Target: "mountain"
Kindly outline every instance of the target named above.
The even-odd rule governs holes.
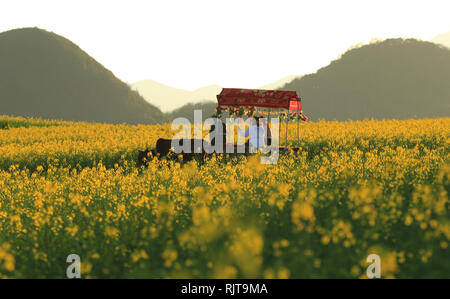
[[[166,116],[158,109],[146,101],[125,83],[116,78],[112,72],[108,70],[73,43],[62,36],[37,28],[23,28],[0,33],[0,114],[39,117],[51,119],[56,119],[113,123],[156,123],[166,120]]]
[[[142,80],[131,85],[132,89],[137,91],[141,95],[150,103],[158,107],[165,112],[169,112],[187,105],[205,102],[206,101],[213,102],[217,102],[216,95],[220,93],[222,89],[222,87],[218,85],[212,85],[204,87],[191,91],[176,88],[165,85],[152,80]],[[276,89],[300,76],[291,75],[274,82],[257,88],[262,89]]]
[[[449,32],[442,34],[439,35],[432,39],[431,41],[435,43],[443,45],[449,48],[450,48],[450,30]]]
[[[419,41],[414,39],[389,39],[384,41],[374,43],[347,51],[341,58],[332,62],[327,66],[314,73],[295,80],[285,85],[282,89],[289,89],[296,90],[303,99],[303,112],[313,119],[360,120],[365,118],[386,119],[396,118],[400,119],[450,116],[450,50],[430,42]]]

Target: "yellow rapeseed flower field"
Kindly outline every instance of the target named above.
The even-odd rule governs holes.
[[[226,160],[219,154],[200,166],[194,161],[183,165],[174,161],[151,161],[148,168],[136,168],[137,149],[152,148],[159,137],[171,137],[170,124],[138,126],[77,123],[0,117],[0,138],[0,277],[65,278],[68,254],[79,254],[82,266],[82,277],[239,278],[366,277],[367,256],[373,252],[381,257],[381,274],[383,278],[404,277],[450,277],[449,243],[450,239],[449,199],[450,185],[450,118],[435,119],[343,122],[311,122],[300,126],[300,151],[281,156],[277,164],[269,165],[260,164],[258,155]],[[297,129],[295,125],[289,129],[289,143],[295,146]]]

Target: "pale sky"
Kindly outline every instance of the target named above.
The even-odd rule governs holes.
[[[309,74],[328,64],[351,46],[360,42],[367,43],[373,38],[412,37],[428,40],[439,34],[450,31],[450,0],[405,1],[395,0],[361,1],[338,1],[228,0],[132,1],[79,1],[46,1],[0,0],[0,32],[21,27],[37,27],[54,32],[71,40],[124,81],[131,83],[141,80],[150,79],[175,87],[192,90],[207,85],[216,84],[228,87],[252,88],[266,84],[292,74]]]

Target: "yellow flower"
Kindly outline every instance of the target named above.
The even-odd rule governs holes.
[[[278,278],[281,279],[288,279],[290,275],[290,271],[286,268],[282,268],[278,269]]]
[[[141,249],[141,250],[134,251],[131,255],[131,258],[133,262],[137,262],[142,259],[148,259],[148,256],[145,250]]]
[[[15,269],[15,260],[14,256],[10,253],[9,252],[11,248],[11,246],[9,243],[5,242],[0,247],[0,265],[3,264],[4,269],[10,272],[14,271]]]
[[[120,231],[116,228],[109,226],[107,226],[105,230],[105,235],[108,237],[117,239],[119,237]]]
[[[77,233],[78,231],[78,227],[77,226],[73,226],[71,227],[67,227],[66,230],[73,238]]]

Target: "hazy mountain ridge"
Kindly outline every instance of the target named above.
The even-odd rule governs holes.
[[[166,114],[170,120],[181,117],[186,118],[192,123],[194,123],[194,110],[202,110],[202,122],[206,119],[211,117],[215,111],[217,106],[217,101],[206,101],[204,102],[192,103],[188,103]]]
[[[292,80],[301,78],[301,75],[291,75],[284,77],[274,82],[258,87],[256,88],[258,89],[273,90],[278,89],[288,83],[294,81]]]
[[[165,112],[170,112],[189,104],[195,104],[207,102],[217,102],[216,95],[220,93],[223,87],[218,85],[212,85],[199,88],[193,91],[186,90],[168,86],[153,80],[143,80],[130,85],[134,91],[135,90],[149,102]],[[276,81],[260,87],[254,87],[261,89],[276,89],[291,81],[296,78],[301,77],[298,75],[290,75]]]
[[[166,116],[158,109],[146,101],[108,70],[73,43],[67,39],[54,33],[36,28],[21,28],[0,33],[0,108],[1,114],[38,117],[53,119],[115,123],[158,123],[166,120]]]
[[[438,44],[443,45],[449,48],[450,48],[450,30],[449,32],[441,34],[432,39],[431,41]]]
[[[200,88],[192,91],[171,87],[152,80],[142,80],[131,85],[132,89],[136,91],[149,102],[165,112],[170,112],[190,102],[194,102],[197,103],[203,101],[214,101],[217,94],[219,94],[223,87],[216,85],[212,85]]]

